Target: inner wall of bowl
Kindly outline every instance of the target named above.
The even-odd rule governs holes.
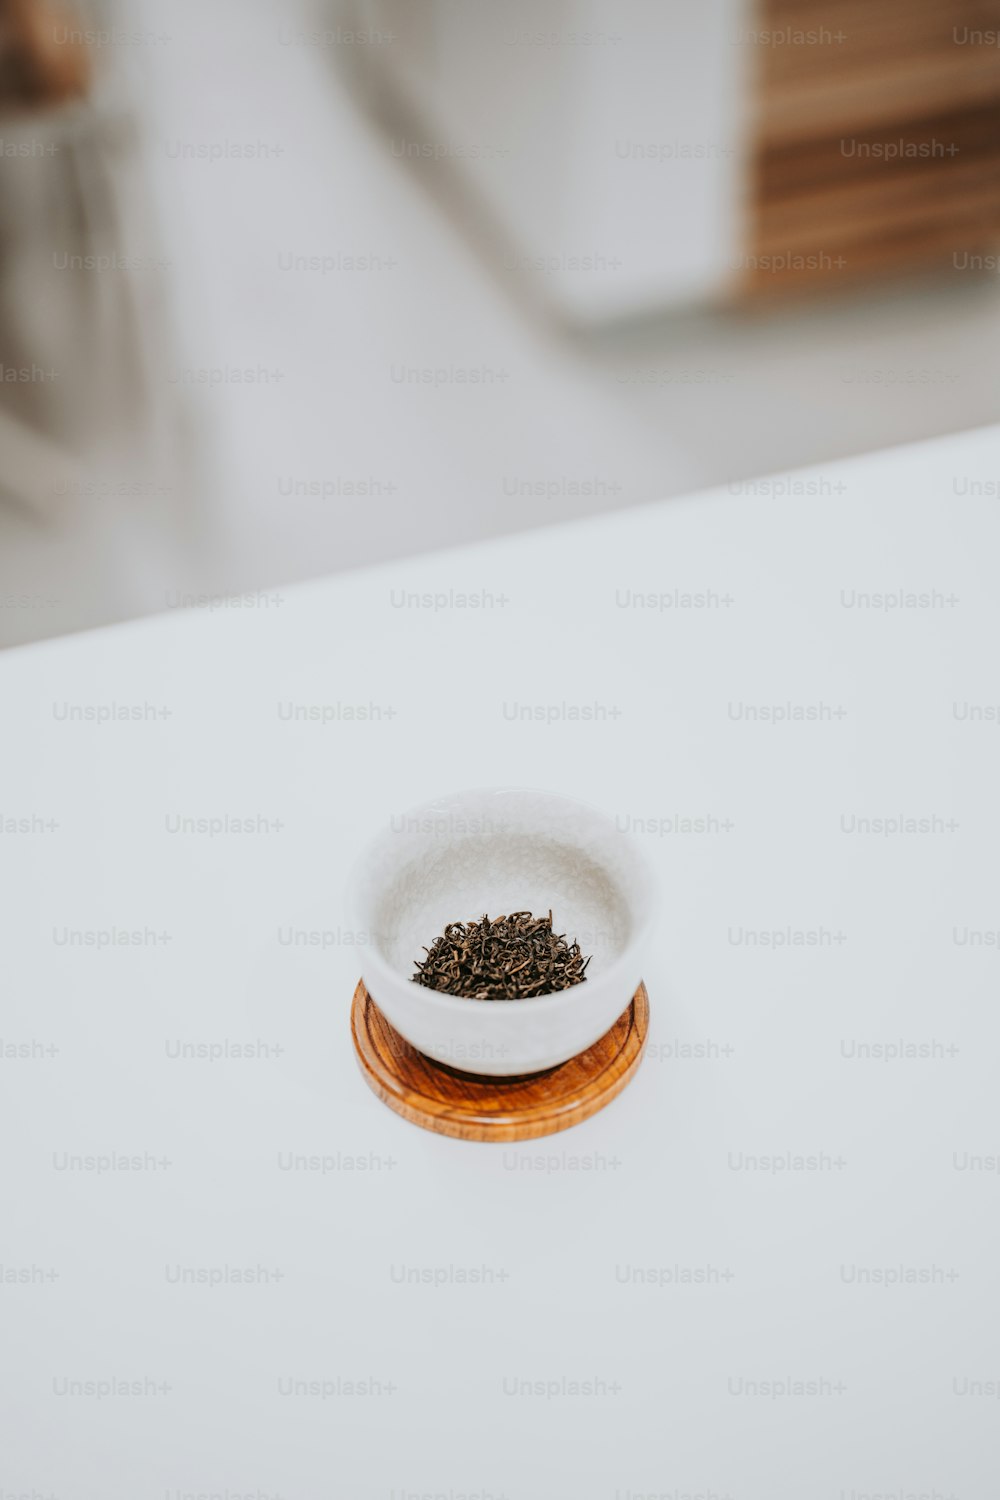
[[[538,917],[552,910],[554,930],[579,943],[584,954],[593,955],[588,973],[598,973],[622,953],[630,935],[629,907],[612,869],[572,843],[545,836],[495,833],[484,837],[474,836],[440,845],[425,844],[420,856],[403,864],[382,892],[376,910],[377,943],[385,960],[404,977],[412,978],[415,961],[451,921],[476,920],[526,909]]]

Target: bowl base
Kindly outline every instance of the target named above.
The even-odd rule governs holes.
[[[424,1129],[464,1140],[510,1142],[536,1138],[562,1131],[594,1115],[619,1094],[639,1067],[648,1030],[649,1010],[645,985],[641,983],[628,1007],[604,1036],[583,1052],[556,1067],[528,1075],[494,1077],[462,1072],[434,1061],[407,1043],[382,1014],[360,980],[352,1002],[351,1024],[354,1047],[365,1080],[380,1099],[401,1116]]]

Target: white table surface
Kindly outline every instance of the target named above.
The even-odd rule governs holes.
[[[996,1495],[1000,1182],[997,840],[1000,438],[991,430],[861,458],[776,482],[684,500],[43,644],[0,657],[3,734],[2,1293],[5,1380],[0,1492],[99,1500],[186,1495],[561,1500],[728,1495],[734,1500],[852,1500],[877,1492],[985,1500]],[[406,1125],[368,1093],[351,1054],[347,1012],[360,961],[343,898],[349,864],[371,831],[433,792],[501,781],[562,788],[654,829],[641,836],[665,883],[647,1059],[622,1097],[587,1124],[545,1141],[507,1148],[452,1142]],[[490,608],[395,608],[397,591],[491,593]],[[286,705],[377,705],[382,718],[287,723]],[[510,721],[514,705],[600,705],[598,720]],[[708,607],[623,608],[624,592],[710,594]],[[255,832],[172,833],[174,818],[251,820]],[[926,819],[930,832],[859,833],[852,819]],[[176,1058],[177,1044],[222,1044],[256,1055]],[[931,603],[881,610],[856,601],[901,590]],[[747,946],[746,934],[819,934],[819,943]],[[125,707],[126,721],[70,720],[66,708]],[[745,706],[818,710],[804,718],[748,721]],[[86,1161],[113,1153],[138,1159],[139,1169],[99,1171]],[[138,1382],[133,1394],[89,1395],[85,1382]],[[224,1285],[178,1283],[179,1268],[231,1277]],[[866,1045],[916,1047],[916,1056],[860,1058]],[[315,946],[288,945],[288,929],[317,934]],[[143,940],[98,946],[109,931]],[[286,1169],[291,1155],[327,1165]]]

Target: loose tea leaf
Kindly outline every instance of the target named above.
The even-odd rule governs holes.
[[[485,914],[480,922],[451,922],[426,951],[426,960],[415,960],[416,970],[412,980],[437,991],[473,999],[512,1000],[561,991],[585,980],[590,957],[583,958],[578,942],[566,943],[565,935],[553,933],[551,909],[545,918],[536,918],[526,910],[491,919]]]

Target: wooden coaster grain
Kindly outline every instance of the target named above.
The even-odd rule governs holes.
[[[639,1066],[648,1030],[649,1010],[646,988],[641,982],[627,1009],[609,1031],[589,1049],[556,1068],[529,1075],[490,1078],[464,1073],[438,1063],[418,1052],[391,1026],[359,980],[353,999],[351,1017],[353,1043],[364,1078],[377,1096],[395,1112],[424,1129],[465,1140],[509,1142],[536,1138],[562,1131],[594,1115],[620,1093]]]

